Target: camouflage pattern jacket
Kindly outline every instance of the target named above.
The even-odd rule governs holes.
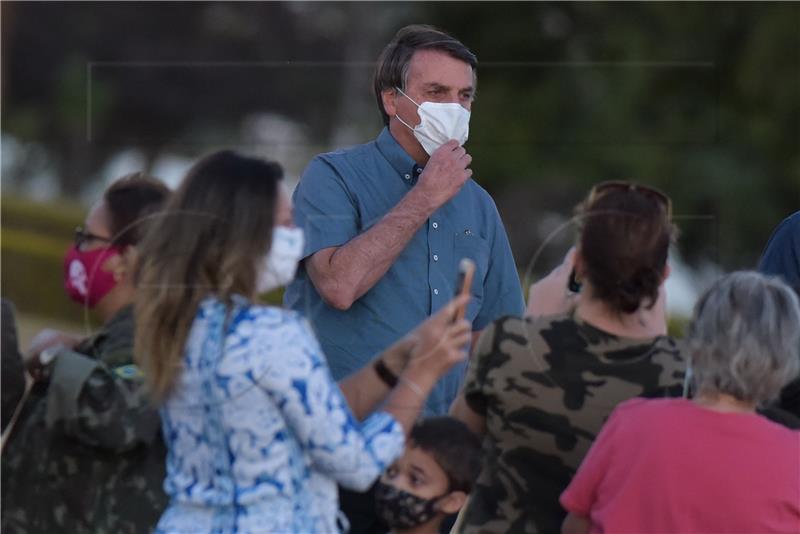
[[[2,330],[1,349],[2,375],[2,387],[0,394],[2,401],[2,429],[4,430],[11,419],[16,408],[24,393],[25,387],[25,372],[22,357],[18,346],[14,307],[12,303],[5,299],[0,299],[0,326]]]
[[[141,374],[133,362],[133,310],[128,306],[110,320],[97,334],[87,339],[72,350],[60,350],[53,364],[50,381],[34,386],[2,457],[2,532],[6,534],[27,533],[141,533],[152,531],[167,502],[162,486],[165,475],[165,450],[157,411],[149,403]]]
[[[567,486],[604,422],[617,404],[633,397],[677,396],[681,394],[685,366],[676,341],[665,336],[648,339],[624,338],[599,330],[568,313],[539,319],[508,317],[498,320],[483,332],[472,356],[463,391],[467,403],[474,412],[485,415],[487,432],[483,442],[484,454],[482,471],[463,514],[459,532],[476,533],[514,533],[559,532],[565,514],[557,499]]]

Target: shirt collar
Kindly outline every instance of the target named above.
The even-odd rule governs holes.
[[[388,127],[384,127],[376,141],[377,146],[379,150],[404,182],[410,184],[416,183],[417,177],[421,173],[422,169],[406,151],[399,144],[391,134]]]
[[[97,333],[78,344],[76,351],[89,354],[95,357],[100,357],[98,348],[107,337],[117,337],[124,338],[129,337],[133,331],[134,315],[134,309],[133,304],[129,304],[121,309],[110,318],[101,328]]]
[[[129,328],[129,324],[133,322],[134,318],[134,308],[133,304],[129,304],[120,309],[117,313],[112,316],[104,326],[104,330],[112,330],[121,327],[127,329]]]

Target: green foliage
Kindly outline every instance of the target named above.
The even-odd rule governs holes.
[[[71,241],[73,229],[82,221],[84,210],[70,203],[44,204],[7,196],[2,196],[2,226],[0,230],[0,261],[2,275],[0,291],[3,297],[10,299],[21,312],[78,323],[83,320],[81,308],[66,297],[63,287],[63,256]]]
[[[260,301],[264,304],[281,307],[283,302],[284,288],[278,288],[266,294],[260,296]]]
[[[61,240],[31,231],[17,230],[9,228],[2,228],[2,245],[4,252],[7,251],[37,258],[47,261],[51,261],[58,260],[62,258],[63,251],[66,247],[65,243]]]
[[[751,3],[502,3],[472,2],[455,7],[448,3],[423,4],[424,19],[453,33],[479,54],[479,83],[468,147],[474,158],[475,176],[494,194],[503,215],[527,208],[528,225],[508,228],[514,252],[524,251],[541,212],[567,213],[593,183],[608,179],[628,179],[659,187],[672,196],[682,235],[681,249],[690,260],[705,257],[728,269],[753,267],[774,225],[800,206],[800,4]],[[566,195],[554,195],[558,189],[571,191]]]
[[[690,318],[683,316],[669,316],[667,322],[667,330],[669,335],[675,338],[681,339],[685,336],[689,323]]]
[[[3,231],[11,229],[27,231],[39,235],[58,240],[65,249],[68,245],[73,236],[75,227],[81,224],[86,212],[85,208],[76,203],[64,200],[54,203],[43,203],[16,196],[4,195],[0,199],[0,214]]]
[[[753,266],[774,225],[800,206],[800,3],[529,2],[339,3],[271,2],[249,3],[31,3],[3,2],[4,59],[3,132],[45,146],[65,193],[78,193],[120,149],[139,148],[150,162],[161,152],[178,152],[193,157],[213,146],[240,144],[243,119],[257,113],[277,113],[300,125],[317,151],[329,150],[336,130],[374,131],[377,124],[368,83],[352,82],[366,71],[398,27],[411,21],[430,23],[451,32],[478,53],[479,83],[468,145],[476,177],[497,199],[521,266],[542,241],[537,231],[547,213],[566,215],[592,184],[604,179],[629,179],[660,187],[672,196],[682,235],[681,250],[690,261],[704,257],[728,269]],[[349,105],[367,100],[366,108]]]

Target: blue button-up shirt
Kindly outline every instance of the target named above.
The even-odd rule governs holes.
[[[473,330],[481,330],[500,315],[522,315],[524,306],[519,278],[505,231],[493,201],[486,191],[470,178],[453,198],[437,210],[417,232],[385,275],[345,312],[324,304],[302,264],[285,295],[285,305],[303,313],[312,323],[335,378],[340,379],[364,366],[371,359],[445,305],[455,295],[459,261],[469,257],[477,264],[466,318],[473,322]],[[381,220],[415,184],[422,170],[385,128],[375,142],[316,156],[305,171],[294,194],[294,212],[297,225],[304,229],[306,238],[305,258],[324,248],[342,246]],[[426,405],[426,414],[445,414],[458,391],[466,366],[462,364],[453,369],[437,384]]]

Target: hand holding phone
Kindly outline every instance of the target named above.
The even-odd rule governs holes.
[[[565,256],[561,264],[554,269],[545,277],[530,286],[527,310],[527,315],[534,317],[563,313],[574,307],[580,294],[580,285],[575,278],[575,256],[576,250],[573,246]]]
[[[459,264],[459,269],[455,295],[469,295],[470,293],[475,270],[475,265],[473,261],[468,258],[463,258]],[[454,322],[456,322],[464,318],[466,310],[466,304],[457,310]]]
[[[573,267],[570,273],[568,283],[568,290],[573,293],[580,293],[582,285],[577,279],[576,273],[574,267]]]

